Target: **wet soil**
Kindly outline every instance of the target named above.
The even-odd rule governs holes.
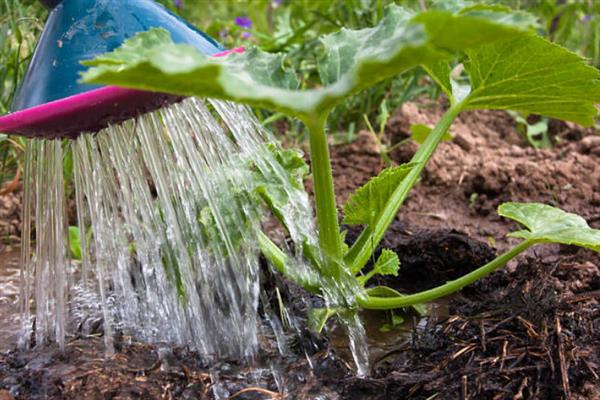
[[[19,260],[20,252],[18,248],[6,246],[0,254],[0,352],[9,350],[15,347],[18,341],[18,332],[20,327],[19,318],[19,297],[20,285],[19,287],[20,275]]]
[[[15,398],[154,398],[328,399],[600,399],[600,256],[590,251],[566,246],[546,245],[532,249],[507,266],[439,304],[426,318],[408,317],[410,321],[381,336],[380,324],[390,316],[385,313],[364,314],[372,348],[370,377],[356,378],[347,355],[337,345],[336,326],[330,326],[326,337],[319,339],[303,329],[290,334],[287,356],[277,356],[273,338],[267,338],[262,352],[249,368],[235,360],[215,362],[183,349],[144,345],[127,338],[119,338],[116,356],[104,357],[101,337],[78,338],[69,343],[64,353],[52,348],[0,353],[0,400]],[[465,113],[453,126],[454,140],[442,144],[381,245],[397,251],[403,261],[399,277],[379,282],[409,292],[435,286],[478,267],[515,243],[505,235],[517,226],[496,216],[495,208],[504,201],[540,201],[583,215],[593,227],[600,228],[600,137],[597,132],[562,123],[551,122],[552,149],[538,150],[529,147],[518,133],[511,118],[504,112]],[[343,202],[351,192],[386,166],[371,135],[363,131],[356,142],[331,149],[338,201]],[[390,121],[385,135],[392,145],[406,139],[410,123],[434,124],[443,111],[443,104],[406,103]],[[290,302],[300,316],[305,309],[298,291],[279,278],[276,283],[285,301]],[[408,161],[418,146],[409,139],[390,155],[397,163]],[[348,240],[359,233],[349,226]]]

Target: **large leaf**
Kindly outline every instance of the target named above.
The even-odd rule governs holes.
[[[141,33],[126,41],[121,47],[94,60],[84,61],[83,64],[93,67],[82,75],[85,82],[104,83],[184,95],[196,95],[207,97],[235,100],[268,108],[297,114],[296,110],[301,110],[311,106],[305,103],[309,98],[294,90],[299,84],[295,74],[282,68],[283,56],[262,52],[257,49],[251,49],[241,54],[232,54],[222,57],[212,57],[202,54],[190,46],[172,43],[169,33],[163,29],[156,28]]]
[[[373,178],[366,184],[355,191],[344,206],[343,211],[344,214],[343,223],[350,225],[362,224],[367,225],[371,224],[379,215],[387,203],[389,198],[400,183],[407,175],[414,166],[414,164],[404,164],[402,165],[385,169],[377,176]]]
[[[458,14],[442,11],[430,11],[414,15],[398,6],[390,6],[385,17],[377,27],[354,31],[346,30],[323,38],[326,57],[321,58],[319,66],[324,87],[301,92],[294,90],[298,82],[294,74],[282,68],[282,56],[265,53],[253,48],[242,54],[232,54],[225,57],[213,58],[200,54],[194,47],[173,44],[167,31],[156,29],[138,35],[113,52],[84,63],[92,68],[83,74],[84,82],[110,84],[183,95],[195,95],[236,101],[283,112],[306,119],[322,114],[349,95],[384,79],[421,64],[430,64],[445,58],[451,53],[492,41],[520,34],[521,30],[514,27],[514,23],[505,12],[470,13]]]
[[[517,203],[511,202],[502,204],[498,209],[498,213],[502,216],[515,220],[528,228],[528,230],[522,230],[511,233],[510,236],[520,238],[532,240],[539,242],[547,242],[581,246],[600,252],[600,230],[590,228],[586,221],[581,217],[575,214],[569,213],[551,206],[539,203]]]
[[[569,51],[542,38],[531,36],[526,36],[509,40],[499,41],[466,51],[468,58],[464,65],[470,77],[472,90],[465,103],[464,109],[510,109],[528,114],[533,113],[575,122],[585,125],[592,125],[597,111],[594,105],[600,101],[600,74],[598,70],[588,65],[584,59]]]

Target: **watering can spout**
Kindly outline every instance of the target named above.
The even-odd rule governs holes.
[[[0,132],[35,137],[57,138],[78,136],[82,132],[94,132],[107,126],[155,109],[180,99],[174,96],[119,88],[88,85],[79,82],[80,74],[85,68],[80,61],[93,59],[99,55],[113,50],[137,33],[158,27],[168,30],[174,42],[187,44],[195,47],[204,54],[211,55],[223,52],[223,48],[212,38],[172,13],[161,5],[151,0],[39,0],[51,10],[24,78],[15,96],[12,106],[12,113],[0,117]]]

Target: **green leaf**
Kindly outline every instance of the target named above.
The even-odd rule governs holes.
[[[528,122],[526,117],[517,112],[512,111],[508,111],[509,115],[514,119],[517,124],[518,131],[522,134],[533,147],[538,148],[551,148],[552,144],[548,135],[548,118],[542,117],[538,122],[531,124]]]
[[[417,312],[420,316],[425,316],[428,314],[428,310],[427,305],[422,303],[418,303],[411,306],[413,310]]]
[[[86,66],[94,67],[81,75],[86,82],[104,83],[184,95],[196,95],[206,97],[236,100],[261,107],[285,112],[291,115],[297,115],[298,111],[311,106],[307,102],[311,98],[293,90],[298,87],[298,79],[294,72],[283,69],[283,55],[266,53],[254,48],[248,50],[241,54],[232,54],[222,57],[213,57],[202,54],[195,47],[173,43],[169,32],[160,28],[154,28],[148,31],[140,33],[128,40],[119,48],[95,59],[82,62]]]
[[[69,244],[71,257],[74,260],[82,260],[82,255],[81,240],[79,227],[75,226],[69,226],[68,231]]]
[[[527,114],[532,113],[575,122],[588,126],[593,124],[597,111],[594,105],[600,101],[600,72],[595,68],[588,65],[584,59],[569,51],[542,38],[531,36],[525,36],[488,44],[465,51],[469,59],[464,63],[470,78],[472,90],[465,103],[464,109],[510,109]]]
[[[309,174],[309,167],[304,158],[302,151],[295,149],[285,149],[273,144],[268,144],[268,149],[274,156],[280,166],[284,169],[288,176],[292,185],[298,189],[304,190],[303,182],[305,177]]]
[[[449,64],[446,60],[427,65],[423,65],[423,67],[430,76],[440,88],[448,97],[454,103],[454,97],[453,88],[451,80],[451,69]]]
[[[419,144],[423,144],[429,134],[431,133],[432,129],[426,125],[422,124],[414,124],[410,126],[411,138],[413,140]],[[453,138],[451,134],[447,131],[442,138],[442,141],[451,141]]]
[[[283,149],[273,144],[268,144],[267,149],[277,161],[277,163],[263,163],[260,168],[255,165],[251,162],[249,167],[253,171],[250,175],[248,184],[253,188],[253,191],[259,195],[267,205],[275,217],[289,230],[286,218],[287,213],[286,208],[290,201],[290,197],[305,195],[303,181],[304,177],[308,174],[309,168],[304,159],[301,151],[293,149]]]
[[[581,217],[575,214],[569,213],[551,206],[539,203],[515,203],[511,202],[502,204],[498,209],[498,213],[502,216],[515,220],[529,229],[513,232],[509,236],[541,242],[558,243],[569,245],[575,245],[591,249],[600,252],[600,230],[590,228],[586,221]]]
[[[422,66],[438,85],[443,92],[448,96],[451,104],[456,104],[456,103],[464,100],[470,93],[471,89],[469,85],[457,82],[452,76],[452,72],[450,64],[446,61],[442,61],[429,65]]]
[[[382,211],[393,192],[414,166],[414,164],[405,164],[398,166],[384,169],[379,175],[373,178],[366,184],[355,191],[344,206],[343,210],[344,216],[343,223],[350,225],[363,224],[368,225],[372,223]]]
[[[194,47],[172,43],[166,30],[156,29],[142,33],[125,42],[121,48],[83,64],[93,68],[83,73],[83,80],[88,83],[111,84],[154,91],[231,100],[282,112],[308,120],[325,113],[349,95],[420,64],[429,64],[447,58],[449,54],[492,41],[520,34],[520,27],[515,28],[505,12],[489,12],[485,15],[459,14],[442,11],[430,11],[416,15],[398,6],[389,6],[385,17],[376,27],[356,31],[346,30],[323,38],[324,54],[319,63],[323,88],[297,92],[298,80],[295,74],[283,68],[283,56],[250,49],[244,53],[215,58],[200,54]]]
[[[393,251],[388,249],[383,249],[372,270],[377,274],[384,275],[390,275],[397,276],[400,265],[400,261],[397,254]]]
[[[403,324],[405,320],[401,315],[396,314],[392,312],[391,317],[391,321],[388,323],[383,324],[379,329],[380,332],[385,333],[389,332]]]
[[[308,328],[317,333],[321,332],[330,318],[338,313],[338,309],[334,308],[314,308],[309,311],[308,318]]]
[[[342,255],[345,255],[349,249],[349,247],[347,243],[346,242],[347,230],[344,230],[340,232],[341,252]]]

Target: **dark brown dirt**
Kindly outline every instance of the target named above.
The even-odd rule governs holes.
[[[383,399],[398,398],[425,399],[435,395],[443,399],[469,398],[474,399],[597,399],[600,394],[598,383],[598,370],[600,359],[600,310],[597,299],[600,295],[600,277],[598,267],[587,260],[588,254],[582,252],[567,256],[551,257],[541,260],[537,257],[524,258],[515,272],[501,271],[475,284],[449,302],[449,316],[445,322],[413,333],[412,342],[381,357],[374,365],[372,379],[352,381],[346,389],[348,399]]]
[[[411,343],[374,366],[373,380],[355,380],[346,390],[347,398],[424,398],[521,399],[600,399],[600,304],[600,256],[590,251],[563,246],[550,245],[537,247],[486,279],[464,290],[449,303],[449,317],[445,323],[425,329]],[[483,264],[493,255],[493,248],[503,252],[515,242],[505,237],[517,224],[499,219],[494,210],[504,201],[531,201],[547,203],[581,215],[594,227],[600,227],[600,137],[596,131],[552,121],[550,134],[556,144],[552,149],[538,150],[529,147],[517,132],[510,117],[504,112],[476,112],[463,114],[452,128],[454,140],[442,144],[425,171],[422,181],[412,192],[382,245],[397,251],[403,262],[398,280],[380,282],[407,291],[429,287],[450,280]],[[338,198],[343,201],[353,189],[367,181],[366,171],[378,171],[384,166],[377,147],[368,133],[362,132],[356,143],[332,149]],[[392,144],[407,138],[410,124],[421,123],[433,126],[443,112],[443,105],[406,103],[390,121],[387,132]],[[391,154],[397,163],[408,162],[418,146],[409,140]]]
[[[600,399],[600,256],[590,251],[564,246],[537,246],[492,275],[448,299],[444,319],[430,317],[417,322],[400,345],[379,352],[368,379],[357,379],[348,366],[325,342],[314,339],[305,330],[296,334],[297,345],[287,357],[278,357],[271,342],[255,362],[258,366],[271,359],[281,373],[283,384],[279,386],[270,373],[254,371],[236,362],[213,363],[198,355],[180,349],[168,350],[122,340],[116,356],[104,361],[100,339],[79,339],[70,343],[65,353],[50,349],[0,355],[0,399],[21,398],[211,398],[219,390],[235,399],[578,399]],[[443,143],[424,173],[421,183],[412,192],[382,245],[397,251],[403,261],[399,278],[380,282],[405,291],[414,291],[451,280],[481,265],[514,243],[506,234],[517,226],[496,216],[495,208],[504,201],[540,201],[583,215],[593,227],[600,227],[600,137],[596,132],[553,121],[550,134],[556,146],[548,150],[532,150],[518,134],[510,117],[504,112],[465,113],[453,127],[454,141]],[[378,148],[367,132],[361,132],[356,142],[331,149],[337,198],[341,202],[385,166]],[[444,109],[442,104],[407,104],[389,121],[387,135],[393,144],[405,138],[411,123],[435,124]],[[409,140],[391,154],[395,162],[407,162],[418,146]],[[283,296],[292,299],[300,297],[279,281]],[[350,229],[348,240],[358,234],[357,229]],[[308,367],[309,358],[315,370]]]
[[[551,135],[556,143],[553,149],[538,150],[529,147],[516,131],[513,121],[506,113],[497,111],[463,113],[451,129],[454,135],[453,141],[441,144],[425,171],[422,184],[418,186],[402,211],[401,218],[409,224],[424,227],[459,229],[470,236],[495,243],[500,251],[509,246],[504,234],[514,226],[497,217],[495,211],[498,205],[507,201],[523,201],[547,203],[581,215],[594,227],[600,227],[600,135],[592,129],[583,130],[574,125],[556,122],[551,124]],[[408,102],[390,122],[390,134],[397,140],[405,136],[409,125],[416,123],[434,124],[442,114],[444,108],[436,104],[420,107]],[[392,155],[399,162],[405,162],[417,148],[411,142]]]

